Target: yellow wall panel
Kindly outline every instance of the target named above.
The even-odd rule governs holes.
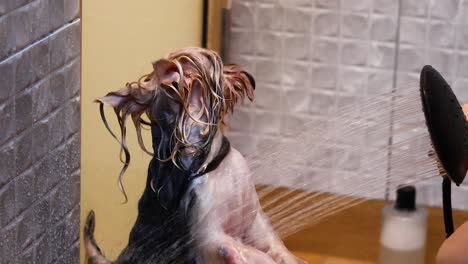
[[[134,131],[129,129],[127,136],[132,157],[130,167],[124,177],[124,185],[130,198],[127,204],[122,204],[124,199],[117,186],[117,177],[122,165],[118,159],[119,145],[106,130],[100,118],[97,104],[92,101],[110,91],[123,87],[126,82],[135,80],[151,70],[151,62],[174,50],[188,46],[197,46],[201,45],[202,25],[202,0],[178,0],[174,1],[154,0],[125,1],[121,0],[82,0],[82,99],[81,160],[81,224],[91,209],[95,210],[97,223],[95,235],[98,242],[110,259],[115,259],[126,244],[130,230],[136,218],[138,200],[143,190],[150,158],[138,148]],[[106,109],[107,116],[112,128],[117,132],[118,128],[112,109]],[[145,141],[150,148],[152,142],[148,132]],[[82,246],[81,250],[82,264],[84,254]],[[128,128],[133,128],[129,123]]]

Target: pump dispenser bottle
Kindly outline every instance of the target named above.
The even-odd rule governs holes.
[[[416,189],[412,186],[405,186],[397,189],[397,199],[395,205],[391,205],[384,208],[382,212],[382,226],[380,240],[381,249],[379,263],[384,264],[424,264],[427,229],[427,210],[424,208],[417,208],[415,203],[416,197]]]

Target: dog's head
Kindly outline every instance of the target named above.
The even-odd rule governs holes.
[[[251,75],[236,65],[230,65],[224,66],[219,56],[213,51],[200,48],[187,48],[169,54],[166,58],[153,62],[153,72],[141,77],[138,81],[129,83],[121,90],[112,92],[97,100],[101,105],[101,114],[105,123],[108,128],[102,105],[108,105],[114,108],[120,127],[121,136],[120,142],[126,158],[124,168],[121,173],[120,180],[131,158],[126,145],[126,126],[128,118],[131,117],[137,132],[138,141],[143,150],[163,162],[171,162],[180,169],[186,171],[197,171],[205,160],[210,150],[211,144],[218,131],[222,132],[226,115],[233,110],[236,103],[247,97],[252,101],[255,82]],[[141,136],[141,125],[151,125],[153,144],[153,154],[146,149]],[[148,121],[141,117],[147,115]]]

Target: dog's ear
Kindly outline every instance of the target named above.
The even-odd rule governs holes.
[[[242,69],[237,65],[232,64],[224,66],[224,77],[223,86],[224,104],[223,111],[225,115],[228,112],[232,112],[236,103],[240,100],[242,101],[246,95],[251,102],[254,99],[255,81],[253,77],[247,72]]]
[[[170,60],[165,59],[161,59],[153,63],[153,66],[155,74],[156,80],[158,84],[171,85],[175,82],[175,83],[179,83],[180,79],[180,75],[179,70],[177,64]]]
[[[142,119],[142,116],[147,110],[151,104],[154,98],[154,92],[156,88],[151,77],[151,75],[144,75],[140,80],[140,81],[127,84],[126,87],[114,92],[107,93],[107,95],[94,101],[100,103],[100,113],[103,123],[110,133],[119,143],[121,147],[121,160],[124,164],[124,165],[119,175],[119,185],[125,197],[125,201],[127,201],[127,197],[122,182],[122,178],[129,165],[130,159],[130,153],[127,147],[126,140],[126,128],[127,120],[130,116],[136,129],[138,142],[143,151],[144,151],[150,155],[154,155],[149,151],[147,149],[142,138],[141,128],[142,124],[149,125],[150,123]],[[120,137],[117,136],[111,129],[107,121],[104,111],[104,105],[113,107],[120,129]]]
[[[113,107],[114,109],[119,107],[127,98],[130,94],[130,89],[127,87],[117,91],[108,93],[107,95],[100,98],[95,101],[101,103],[103,103],[102,104]]]

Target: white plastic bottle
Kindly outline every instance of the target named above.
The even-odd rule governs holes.
[[[380,240],[381,249],[379,263],[382,264],[424,264],[425,256],[425,251],[427,232],[427,210],[424,208],[417,208],[415,204],[416,192],[414,186],[405,186],[397,189],[397,200],[394,206],[391,205],[384,208],[382,212],[382,226]]]

